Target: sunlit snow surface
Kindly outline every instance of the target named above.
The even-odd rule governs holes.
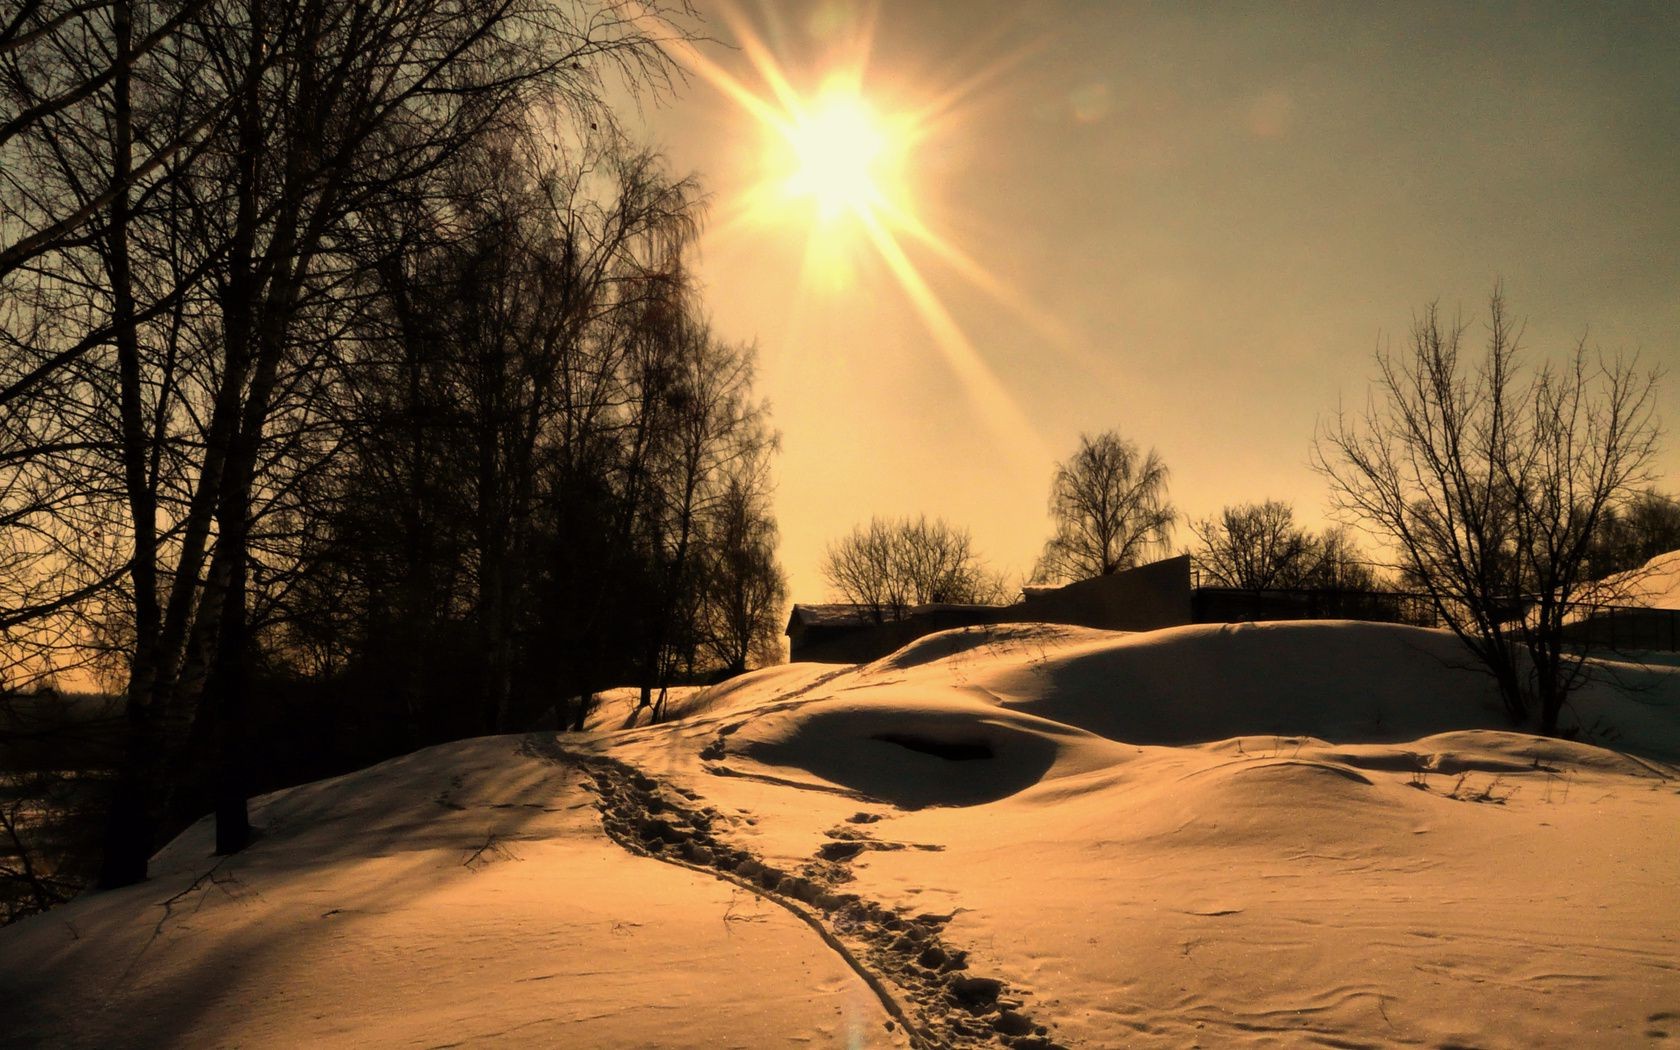
[[[258,801],[259,843],[218,865],[203,823],[162,851],[150,884],[86,898],[0,933],[0,1033],[10,1045],[434,1046],[497,1043],[576,1047],[877,1046],[1631,1046],[1680,1035],[1680,669],[1606,662],[1566,716],[1576,741],[1509,732],[1491,688],[1447,634],[1378,624],[1318,623],[1190,627],[1137,635],[1018,625],[937,634],[870,666],[792,665],[672,698],[672,724],[628,729],[631,696],[610,694],[589,734],[489,738],[448,745]]]
[[[1612,605],[1650,608],[1680,611],[1680,551],[1672,551],[1652,558],[1640,568],[1614,575],[1598,584],[1589,585],[1584,592],[1584,599]]]

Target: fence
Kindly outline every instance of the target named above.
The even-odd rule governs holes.
[[[1232,588],[1200,587],[1192,592],[1192,620],[1199,623],[1287,620],[1346,619],[1430,627],[1439,625],[1433,605],[1427,595],[1408,593],[1321,589],[1292,589],[1248,590]]]
[[[1428,595],[1404,592],[1374,592],[1316,589],[1249,590],[1200,586],[1191,592],[1192,622],[1205,623],[1292,620],[1344,619],[1434,627],[1443,626]],[[1564,628],[1565,641],[1595,650],[1680,652],[1680,610],[1581,604],[1574,607]],[[1521,619],[1527,607],[1521,600],[1511,602],[1512,619]]]
[[[1620,651],[1634,650],[1680,652],[1680,610],[1591,605],[1577,607],[1578,616],[1564,626],[1564,636],[1570,642],[1587,647]]]

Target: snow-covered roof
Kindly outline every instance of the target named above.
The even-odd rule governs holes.
[[[1585,588],[1581,600],[1611,605],[1680,611],[1680,549],[1655,556],[1640,568],[1617,574]]]
[[[835,627],[866,626],[877,622],[876,612],[872,606],[846,603],[824,604],[794,604],[787,627],[791,631],[794,626],[811,627]]]
[[[980,603],[929,603],[913,607],[909,612],[910,617],[948,613],[987,612],[1009,607]]]
[[[806,628],[819,627],[827,628],[872,626],[878,623],[875,607],[861,604],[832,603],[828,604],[794,604],[787,627],[790,632],[795,626]],[[907,618],[912,619],[954,614],[991,613],[1006,607],[984,604],[952,603],[929,603],[909,608]]]

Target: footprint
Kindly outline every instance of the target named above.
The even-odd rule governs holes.
[[[736,821],[633,768],[608,758],[583,759],[597,788],[597,808],[609,837],[631,852],[706,871],[784,907],[812,927],[872,986],[890,1014],[930,1047],[1008,1047],[1012,1050],[1060,1050],[1045,1027],[1021,1011],[1025,990],[1011,988],[1002,980],[969,972],[968,952],[945,943],[941,933],[955,915],[929,912],[914,915],[839,889],[851,876],[849,861],[865,850],[940,847],[917,844],[884,843],[841,825],[831,830],[816,856],[797,873],[786,872],[719,838],[713,828]],[[880,817],[864,812],[848,821],[855,824],[875,823]],[[897,989],[890,994],[878,978]]]

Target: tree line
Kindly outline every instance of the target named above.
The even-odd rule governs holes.
[[[609,90],[664,93],[680,75],[665,45],[684,34],[686,10],[525,0],[62,2],[16,4],[0,18],[0,685],[86,664],[116,684],[125,705],[99,880],[108,887],[140,880],[163,831],[206,800],[215,804],[219,850],[238,850],[248,838],[256,737],[280,726],[276,703],[313,704],[317,745],[347,764],[436,740],[521,727],[550,709],[580,727],[595,690],[632,681],[657,716],[667,685],[774,658],[784,586],[768,497],[776,435],[753,388],[754,350],[714,336],[685,265],[705,209],[700,188],[630,141],[603,100]],[[307,763],[275,776],[322,775]]]

